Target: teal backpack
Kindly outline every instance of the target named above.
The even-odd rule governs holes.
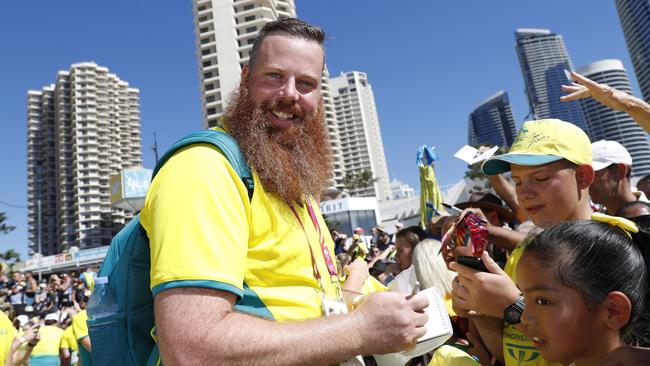
[[[118,310],[116,314],[101,318],[88,320],[89,335],[91,340],[93,366],[114,365],[134,366],[155,365],[159,358],[158,349],[152,337],[152,330],[154,326],[153,297],[150,287],[150,253],[149,240],[137,214],[112,240],[108,252],[98,273],[98,277],[108,277],[108,287],[117,302]],[[168,159],[181,148],[195,144],[210,144],[218,148],[226,158],[247,187],[250,200],[254,187],[252,174],[235,140],[222,130],[204,130],[192,133],[177,141],[160,159],[153,172],[152,179]]]

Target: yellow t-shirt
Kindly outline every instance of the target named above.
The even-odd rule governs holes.
[[[64,331],[60,328],[56,326],[48,325],[49,326],[44,326],[39,329],[40,340],[37,344],[33,349],[31,353],[30,358],[34,357],[45,356],[52,356],[58,359],[60,346]]]
[[[74,334],[73,328],[72,326],[68,326],[64,331],[60,346],[61,349],[69,349],[72,351],[76,351],[78,350],[78,346],[77,341]]]
[[[318,317],[322,315],[320,288],[314,276],[309,246],[313,253],[326,295],[336,297],[335,281],[331,281],[319,243],[319,237],[305,204],[295,207],[303,226],[299,223],[288,205],[273,194],[267,193],[253,171],[255,185],[253,197],[249,199],[246,187],[221,153],[211,145],[199,144],[182,149],[168,160],[151,183],[140,218],[150,240],[151,256],[151,286],[154,296],[164,290],[177,287],[205,287],[231,292],[237,296],[236,310],[280,321]],[[334,262],[334,245],[316,203],[310,200],[331,255]]]
[[[4,365],[6,359],[11,349],[12,344],[14,339],[16,335],[16,329],[14,328],[12,323],[4,312],[0,312],[0,365]]]
[[[365,295],[366,294],[385,291],[387,290],[385,285],[384,285],[375,278],[373,276],[369,276],[364,282],[361,289],[361,293]]]
[[[78,341],[79,364],[83,366],[88,366],[92,364],[91,353],[87,351],[85,347],[80,344],[81,340],[88,337],[88,329],[87,322],[88,318],[86,310],[84,310],[73,316],[71,326],[73,330],[74,338]]]
[[[504,322],[503,335],[503,349],[506,366],[545,366],[549,365],[558,366],[562,365],[558,363],[552,363],[544,360],[539,352],[533,345],[531,340],[517,329],[514,325],[510,325]],[[504,270],[513,281],[517,284],[516,271],[516,267],[524,251],[524,246],[520,243],[512,252],[509,257]]]
[[[74,333],[72,325],[69,325],[64,331],[63,336],[61,340],[60,349],[69,349],[71,356],[72,361],[76,360],[75,359],[74,353],[78,351],[78,344],[76,339]],[[72,364],[77,366],[77,363]]]
[[[431,360],[428,366],[480,366],[481,364],[476,361],[472,356],[461,350],[449,345],[443,345],[435,351]]]

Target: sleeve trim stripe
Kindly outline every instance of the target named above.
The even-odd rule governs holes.
[[[224,282],[209,280],[179,280],[177,281],[173,281],[167,282],[154,286],[152,290],[153,296],[154,297],[162,291],[174,288],[185,287],[194,287],[209,288],[224,291],[230,292],[236,295],[239,301],[243,296],[243,291],[235,286]]]

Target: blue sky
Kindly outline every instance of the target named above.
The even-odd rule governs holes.
[[[352,70],[365,71],[374,90],[390,176],[418,187],[415,153],[420,144],[435,146],[440,156],[436,169],[440,184],[452,184],[462,177],[467,166],[452,154],[467,142],[467,115],[483,100],[502,89],[508,92],[518,128],[528,111],[520,69],[514,49],[514,31],[518,28],[546,28],[562,35],[576,68],[608,57],[621,59],[630,75],[635,93],[639,93],[613,0],[479,1],[395,1],[295,0],[299,17],[323,27],[328,34],[327,63],[331,76]],[[55,81],[57,71],[67,69],[75,62],[95,61],[140,90],[144,166],[152,168],[154,158],[150,148],[156,131],[160,150],[164,150],[184,133],[201,127],[199,87],[195,52],[191,0],[157,1],[131,0],[95,1],[68,0],[64,1],[0,1],[0,121],[3,131],[0,135],[0,155],[3,159],[0,201],[18,206],[26,206],[26,96],[28,90],[39,89]],[[17,229],[9,235],[0,235],[0,252],[12,248],[25,253],[27,244],[27,209],[0,203],[0,212],[4,211]]]

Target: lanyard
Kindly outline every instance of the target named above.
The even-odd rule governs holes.
[[[338,274],[334,265],[330,251],[326,243],[315,213],[311,204],[311,197],[307,197],[306,204],[312,222],[319,236],[319,240],[321,251],[329,272],[330,280],[335,277],[337,281],[332,281],[335,285],[338,293],[339,291],[339,283]],[[320,272],[318,268],[309,238],[305,229],[304,225],[293,204],[289,204],[289,206],[296,219],[302,228],[306,238],[310,253],[312,265],[313,274],[320,286],[324,294],[325,291],[322,285]]]

